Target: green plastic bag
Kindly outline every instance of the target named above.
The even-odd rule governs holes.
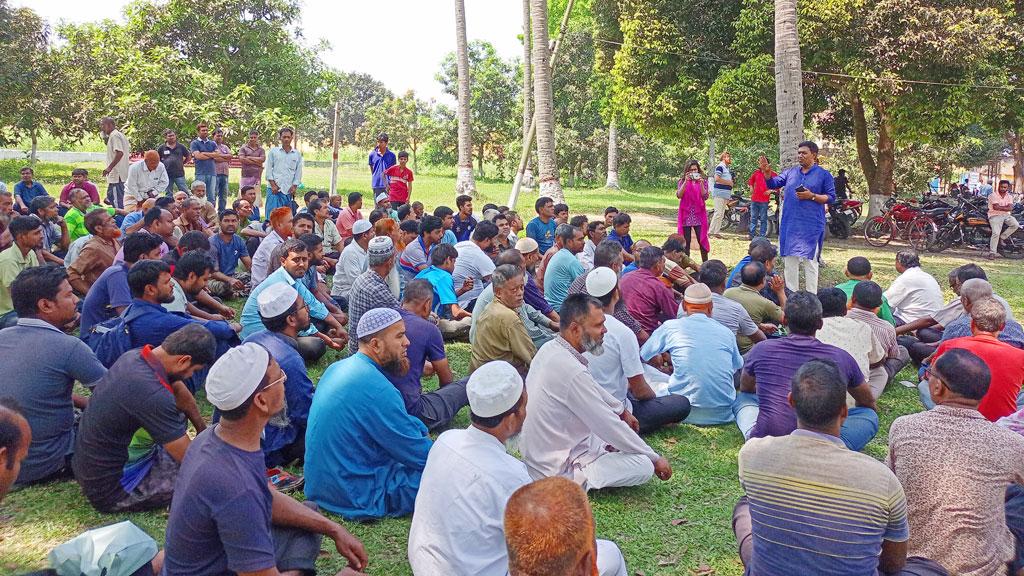
[[[50,552],[48,557],[51,567],[61,576],[129,576],[154,558],[158,551],[157,543],[148,535],[130,521],[124,521],[119,523],[90,530],[58,546]]]

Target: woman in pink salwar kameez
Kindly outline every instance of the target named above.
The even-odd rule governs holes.
[[[702,261],[706,261],[710,250],[710,246],[708,238],[708,217],[705,203],[709,195],[707,184],[707,179],[696,160],[691,160],[687,163],[683,177],[678,182],[676,194],[680,201],[678,216],[678,234],[684,237],[686,255],[690,255],[691,232],[696,232],[701,253]]]

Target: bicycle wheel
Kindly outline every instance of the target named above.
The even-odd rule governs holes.
[[[884,246],[891,242],[894,236],[895,231],[892,223],[887,219],[881,216],[877,216],[866,220],[863,232],[865,239],[871,246],[878,247]]]
[[[936,229],[934,223],[930,217],[919,217],[912,221],[907,230],[907,237],[910,244],[913,248],[919,252],[924,251],[934,244],[934,238]]]

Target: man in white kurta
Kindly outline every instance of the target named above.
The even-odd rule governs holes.
[[[343,300],[342,308],[347,310],[347,303],[352,285],[356,278],[368,270],[368,257],[367,248],[370,241],[374,236],[374,231],[368,220],[356,220],[353,226],[352,241],[343,250],[337,263],[330,296]]]
[[[504,361],[495,361],[483,365],[471,375],[467,388],[473,425],[464,430],[450,430],[442,433],[431,449],[420,483],[409,537],[408,557],[416,576],[450,575],[485,576],[505,576],[509,570],[503,523],[506,501],[519,487],[532,482],[524,464],[506,452],[505,442],[520,431],[526,414],[526,395],[522,379],[514,367]],[[626,570],[623,558],[615,543],[598,540],[598,568],[603,576],[625,576]]]
[[[165,167],[160,161],[157,151],[149,150],[145,152],[143,160],[134,163],[129,166],[127,179],[125,183],[124,200],[124,209],[129,212],[133,211],[148,198],[164,194],[169,180]]]
[[[539,349],[526,380],[529,395],[527,419],[523,427],[520,448],[532,479],[538,479],[557,475],[572,479],[587,490],[644,484],[656,473],[663,481],[671,477],[671,465],[637,435],[638,423],[621,402],[599,385],[590,374],[583,352],[599,353],[604,333],[604,315],[600,302],[582,293],[568,297],[561,308],[560,335]]]

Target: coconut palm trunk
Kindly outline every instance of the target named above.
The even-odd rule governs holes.
[[[608,133],[607,167],[606,188],[613,189],[619,189],[618,164],[618,151],[617,122],[615,116],[613,115],[609,124]]]
[[[536,120],[539,190],[540,196],[552,198],[556,203],[564,203],[564,196],[559,177],[555,143],[548,24],[548,0],[530,0],[532,37],[532,64],[534,75],[534,112]]]
[[[780,167],[784,169],[797,164],[796,150],[798,144],[804,138],[803,123],[804,115],[803,106],[801,54],[797,26],[797,0],[775,0],[775,43],[774,47],[776,90],[776,103],[779,140]]]
[[[456,189],[456,195],[468,194],[476,198],[477,194],[473,168],[473,148],[470,103],[470,79],[468,57],[468,48],[464,0],[455,0],[457,47],[458,101],[458,159]]]
[[[522,0],[523,18],[523,83],[522,87],[523,101],[522,136],[523,146],[527,147],[529,141],[533,109],[532,58],[532,47],[530,13],[530,0]],[[522,183],[528,187],[532,185],[533,176],[529,160],[527,160]],[[533,145],[531,140],[529,145]]]

